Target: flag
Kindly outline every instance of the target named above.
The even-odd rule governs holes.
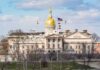
[[[38,20],[37,19],[36,24],[39,24]]]
[[[62,18],[58,18],[58,21],[63,21],[63,19]]]
[[[59,29],[61,29],[61,25],[59,25]]]
[[[58,24],[60,24],[59,22]]]

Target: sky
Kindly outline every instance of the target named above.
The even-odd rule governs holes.
[[[78,29],[81,31],[86,29],[91,33],[96,33],[100,36],[100,5],[100,0],[0,0],[0,36],[4,35],[4,36],[8,34],[10,32],[8,31],[20,29],[24,31],[30,31],[35,30],[40,31],[44,31],[44,25],[46,18],[47,20],[48,14],[48,9],[51,8],[52,8],[53,14],[54,19],[56,20],[56,25],[57,23],[57,18],[59,17],[63,19],[65,22],[65,20],[67,21],[66,25],[63,21],[62,24],[62,29],[61,31],[69,29],[67,30],[71,30]],[[36,22],[38,19],[39,24],[37,26]]]

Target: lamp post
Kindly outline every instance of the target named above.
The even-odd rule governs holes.
[[[20,35],[18,33],[17,41],[16,45],[17,43],[16,53],[17,51],[17,65],[18,65],[17,69],[20,70],[19,63],[20,63],[19,58],[19,52],[20,40]]]
[[[17,47],[16,48],[17,58],[17,62],[18,68],[16,65],[17,68],[15,69],[20,70],[19,63],[20,65],[20,49],[21,37],[22,39],[21,35],[23,32],[19,30],[17,32],[17,38],[16,43]]]
[[[85,70],[87,70],[85,67],[86,63],[85,59],[86,53],[86,43],[82,43],[83,49],[83,54],[84,66]]]

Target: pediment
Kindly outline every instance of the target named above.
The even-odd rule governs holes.
[[[77,32],[70,35],[66,37],[68,38],[90,38],[90,37],[79,32]]]
[[[54,34],[46,36],[47,38],[56,37],[63,37],[61,35],[57,34]]]

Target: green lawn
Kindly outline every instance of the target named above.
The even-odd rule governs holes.
[[[51,62],[46,64],[48,66],[44,67],[40,64],[42,63],[37,63],[31,64],[33,63],[28,63],[27,66],[28,70],[41,70],[39,69],[44,70],[68,70],[77,69],[75,70],[80,69],[86,68],[90,69],[94,69],[88,66],[81,65],[74,62]],[[5,69],[6,70],[23,70],[23,64],[22,63],[18,64],[14,63],[0,63],[0,68],[2,68],[3,64]]]

